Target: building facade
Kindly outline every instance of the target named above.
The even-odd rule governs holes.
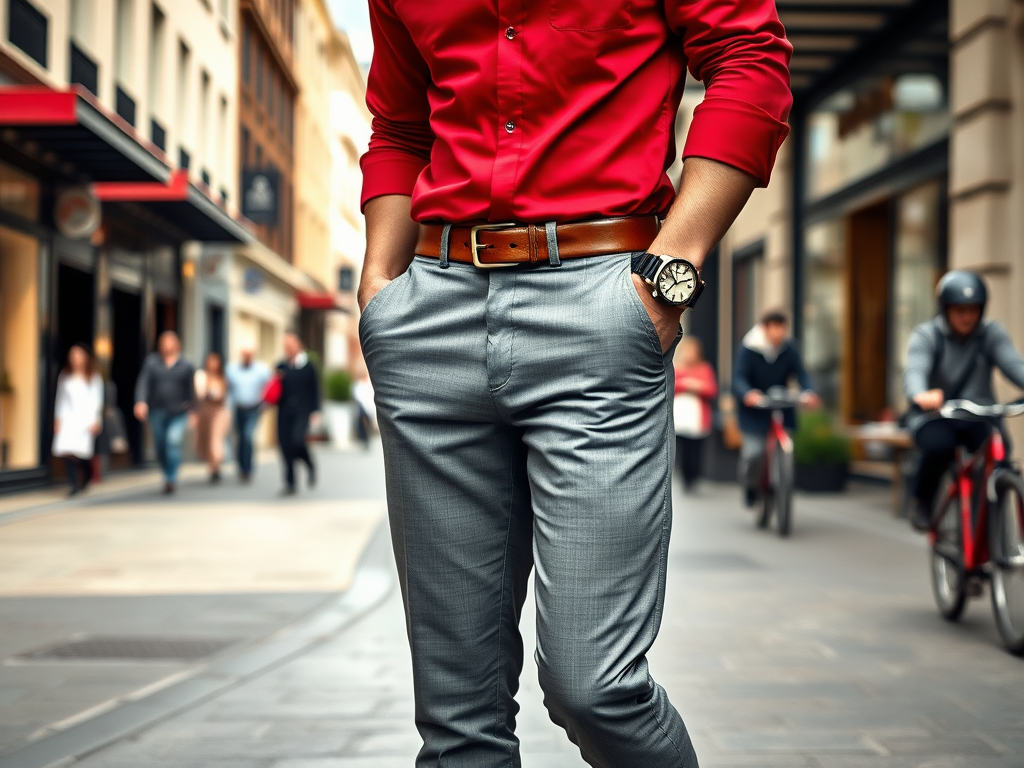
[[[116,387],[116,403],[126,415],[131,452],[116,459],[122,464],[143,461],[146,453],[143,429],[130,415],[134,384],[142,358],[162,330],[180,330],[187,289],[183,267],[193,241],[246,243],[252,236],[234,217],[237,195],[237,169],[227,148],[236,113],[235,27],[231,2],[178,3],[129,0],[0,0],[0,329],[0,487],[44,481],[53,472],[49,450],[55,382],[69,347],[77,342],[91,347],[106,378]]]

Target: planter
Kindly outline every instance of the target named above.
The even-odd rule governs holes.
[[[818,464],[804,465],[796,464],[795,469],[795,487],[801,490],[814,493],[838,493],[845,490],[849,474],[849,464]]]
[[[323,412],[327,430],[330,436],[332,445],[336,448],[352,448],[355,419],[354,407],[352,401],[342,402],[324,401]]]

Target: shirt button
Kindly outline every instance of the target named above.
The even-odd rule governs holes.
[[[510,120],[505,123],[505,130],[509,133],[513,133],[515,129],[515,125],[513,121]]]
[[[517,33],[514,27],[510,26],[505,30],[505,35],[508,40],[513,40]]]

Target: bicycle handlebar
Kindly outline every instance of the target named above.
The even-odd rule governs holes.
[[[750,407],[758,409],[769,410],[778,410],[778,409],[795,407],[802,404],[805,393],[801,392],[794,394],[789,390],[783,387],[771,387],[764,394],[760,402]]]
[[[939,409],[940,416],[944,418],[959,418],[971,420],[985,421],[1008,417],[1014,417],[1024,414],[1024,399],[1002,404],[983,405],[964,399],[956,399],[945,402]]]

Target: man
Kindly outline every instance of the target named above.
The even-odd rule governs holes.
[[[176,489],[177,475],[181,458],[181,447],[187,421],[195,422],[194,368],[191,363],[181,356],[181,342],[174,331],[166,331],[158,338],[158,351],[148,354],[136,383],[134,413],[138,420],[148,422],[151,430],[158,461],[165,479],[163,493],[172,495]]]
[[[945,274],[937,286],[939,314],[931,320],[916,326],[910,337],[903,380],[905,396],[912,406],[907,418],[907,425],[922,455],[913,490],[914,503],[911,513],[911,524],[916,530],[927,531],[931,523],[935,497],[943,474],[953,461],[956,447],[962,445],[971,451],[978,450],[991,430],[986,423],[966,420],[936,418],[936,412],[947,400],[964,398],[982,404],[993,404],[992,369],[997,366],[1016,387],[1024,389],[1024,362],[1004,328],[998,322],[982,320],[987,301],[987,288],[982,279],[972,272],[956,270]]]
[[[285,485],[281,495],[294,495],[296,491],[295,462],[300,459],[308,468],[307,482],[310,489],[316,484],[316,469],[306,442],[306,434],[311,423],[315,425],[319,421],[320,391],[317,371],[310,362],[301,342],[294,333],[286,333],[283,342],[285,358],[277,367],[277,375],[281,380],[281,392],[278,404],[277,428],[279,445],[285,470]]]
[[[821,400],[813,392],[813,383],[803,364],[800,352],[788,337],[788,320],[786,315],[777,309],[765,313],[760,320],[743,338],[733,369],[733,392],[739,403],[738,416],[742,439],[739,467],[739,480],[743,488],[746,506],[754,506],[759,492],[766,437],[771,423],[771,412],[758,407],[770,387],[787,387],[791,379],[795,378],[803,393],[801,399],[807,406],[816,407]],[[794,409],[790,408],[783,412],[785,429],[792,430],[796,426]]]
[[[455,0],[443,6],[405,0],[369,0],[375,45],[366,101],[374,117],[369,151],[362,159],[367,247],[360,288],[360,336],[375,392],[386,463],[389,512],[412,650],[417,725],[423,740],[417,766],[519,766],[515,700],[523,652],[518,623],[530,570],[536,564],[537,662],[548,711],[593,766],[691,767],[697,764],[683,721],[648,671],[647,653],[658,632],[663,606],[671,495],[671,359],[683,308],[694,303],[703,285],[696,272],[757,185],[766,185],[790,107],[787,63],[791,50],[770,0],[558,1]],[[687,67],[709,87],[690,128],[679,196],[664,172],[675,156],[673,127]]]
[[[265,390],[271,376],[268,366],[258,361],[254,361],[254,353],[251,347],[241,349],[239,363],[232,363],[228,365],[226,372],[229,388],[230,397],[234,407],[235,425],[237,436],[237,457],[240,480],[244,483],[250,482],[253,469],[253,442],[255,429],[259,419]]]

